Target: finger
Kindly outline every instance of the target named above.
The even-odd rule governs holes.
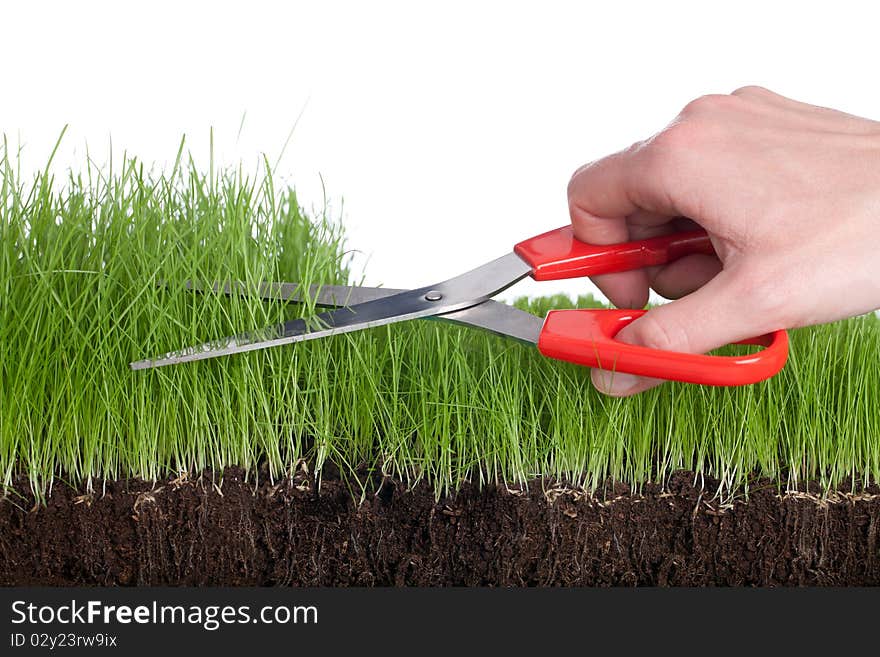
[[[625,218],[639,211],[646,211],[660,215],[675,216],[682,214],[675,208],[670,190],[666,189],[664,176],[660,175],[661,167],[654,166],[646,143],[638,143],[628,149],[578,168],[568,184],[568,197],[569,205],[578,238],[593,243],[615,243],[624,233]]]
[[[647,304],[649,297],[649,284],[648,275],[645,270],[634,270],[590,277],[592,281],[616,308],[642,308]]]
[[[718,261],[715,266],[708,265],[701,267],[697,264],[690,266],[680,265],[668,273],[662,273],[665,267],[659,266],[647,267],[637,272],[624,272],[600,276],[595,276],[591,279],[609,300],[618,308],[642,308],[648,303],[650,287],[666,298],[678,298],[696,289],[707,281],[720,270],[721,266]],[[645,211],[639,211],[627,217],[628,240],[642,240],[672,233],[692,230],[697,224],[684,218],[675,218]],[[703,269],[708,270],[706,274],[701,273]],[[693,283],[686,282],[693,277]],[[694,268],[693,274],[687,273]],[[655,284],[659,277],[659,285]],[[682,268],[681,274],[677,269]]]
[[[626,221],[631,239],[642,239],[667,232],[673,232],[674,229],[671,223],[675,218],[665,214],[638,209],[626,217]]]
[[[645,269],[594,276],[590,279],[617,308],[642,308],[648,303],[651,275],[651,267]],[[640,240],[668,233],[673,230],[669,225],[670,217],[644,211],[638,211],[628,217],[626,223],[628,231],[627,241],[632,240]]]
[[[617,308],[641,308],[646,305],[649,295],[649,285],[647,273],[641,269],[610,274],[592,276],[591,280],[609,300]],[[595,218],[576,207],[570,207],[574,235],[582,241],[592,244],[614,244],[642,238],[631,236],[629,226],[625,217],[618,221],[601,220],[597,222]]]
[[[663,266],[648,269],[650,287],[659,294],[668,299],[678,299],[692,293],[707,283],[722,270],[722,263],[715,255],[696,254],[685,257]]]
[[[766,327],[750,324],[742,313],[740,296],[737,292],[738,278],[729,271],[722,271],[697,291],[676,301],[653,309],[621,330],[617,338],[623,342],[666,351],[693,353],[705,353],[721,346],[749,337],[751,333],[759,334],[767,331]],[[607,394],[620,397],[634,395],[657,385],[663,381],[608,370],[594,369],[592,375],[593,384],[601,391]]]
[[[643,225],[656,225],[668,221],[665,215],[678,213],[668,211],[670,206],[657,181],[651,182],[647,169],[643,145],[637,144],[632,148],[581,167],[573,176],[568,186],[568,198],[571,221],[575,237],[584,242],[601,245],[625,242],[631,239],[628,217],[632,217],[635,223]],[[641,308],[647,303],[649,286],[646,271],[630,271],[593,277],[593,281],[616,307]]]

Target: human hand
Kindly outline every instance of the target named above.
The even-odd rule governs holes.
[[[675,120],[660,133],[621,152],[583,166],[574,173],[567,190],[574,236],[588,243],[611,244],[693,228],[694,221],[709,233],[717,256],[691,255],[664,266],[593,277],[595,283],[617,307],[642,307],[647,303],[649,287],[675,301],[655,308],[626,327],[617,336],[621,341],[663,350],[702,353],[742,339],[776,330],[834,321],[880,308],[880,261],[876,245],[880,223],[880,123],[795,101],[758,87],[746,87],[727,95],[707,95],[688,104]],[[596,369],[592,372],[594,386],[613,396],[628,396],[658,385],[662,381]]]

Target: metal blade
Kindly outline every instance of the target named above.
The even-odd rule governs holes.
[[[225,284],[215,283],[206,288],[196,283],[187,282],[187,288],[199,292],[209,290],[229,295],[249,296],[254,295],[265,300],[280,300],[294,302],[302,302],[307,299],[312,300],[317,306],[332,307],[352,306],[408,291],[403,289],[375,287],[310,284],[307,294],[301,284],[282,282],[264,282],[259,284],[255,290],[239,280]]]
[[[435,319],[478,328],[504,337],[513,338],[519,341],[533,346],[537,345],[544,319],[512,306],[490,300],[479,305],[439,316]]]
[[[531,272],[531,267],[512,252],[469,272],[443,282],[360,304],[323,313],[308,319],[293,320],[261,330],[215,340],[153,358],[132,363],[131,368],[137,370],[188,362],[309,340],[403,321],[453,312],[479,304],[523,278]]]
[[[361,286],[311,285],[307,294],[301,294],[305,289],[298,283],[260,283],[255,292],[249,292],[242,281],[222,285],[216,284],[211,287],[214,291],[221,291],[227,295],[238,294],[245,295],[254,294],[264,299],[297,302],[307,298],[322,306],[339,307],[386,297],[405,291],[400,289]],[[543,319],[509,305],[491,299],[472,307],[437,316],[433,319],[481,329],[506,337],[513,338],[528,344],[536,345],[543,323]],[[201,290],[193,285],[187,285],[190,289]]]

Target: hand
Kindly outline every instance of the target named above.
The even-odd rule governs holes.
[[[672,351],[703,353],[735,341],[782,328],[792,328],[838,320],[880,308],[880,123],[836,111],[796,102],[762,88],[748,86],[729,95],[711,95],[694,100],[660,133],[623,151],[581,167],[569,182],[568,198],[574,235],[587,243],[604,244],[640,239],[699,225],[708,231],[718,256],[692,255],[661,267],[594,277],[594,282],[617,307],[641,307],[647,303],[649,286],[674,302],[655,308],[623,329],[618,336],[622,341]],[[593,384],[613,396],[628,396],[657,385],[660,381],[594,369]]]

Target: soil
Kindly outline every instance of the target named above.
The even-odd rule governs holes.
[[[378,482],[360,502],[348,483],[325,478],[319,488],[305,475],[284,482],[255,484],[239,470],[229,469],[219,485],[212,474],[155,483],[132,480],[93,482],[93,494],[57,485],[43,506],[24,493],[26,486],[0,500],[0,585],[293,585],[297,586],[456,585],[880,585],[880,487],[824,499],[808,493],[780,495],[775,487],[754,482],[747,501],[719,505],[711,480],[695,488],[693,473],[677,473],[663,487],[648,485],[638,494],[618,484],[597,497],[539,480],[520,490],[468,486],[438,501],[424,484],[408,490],[393,480]]]

